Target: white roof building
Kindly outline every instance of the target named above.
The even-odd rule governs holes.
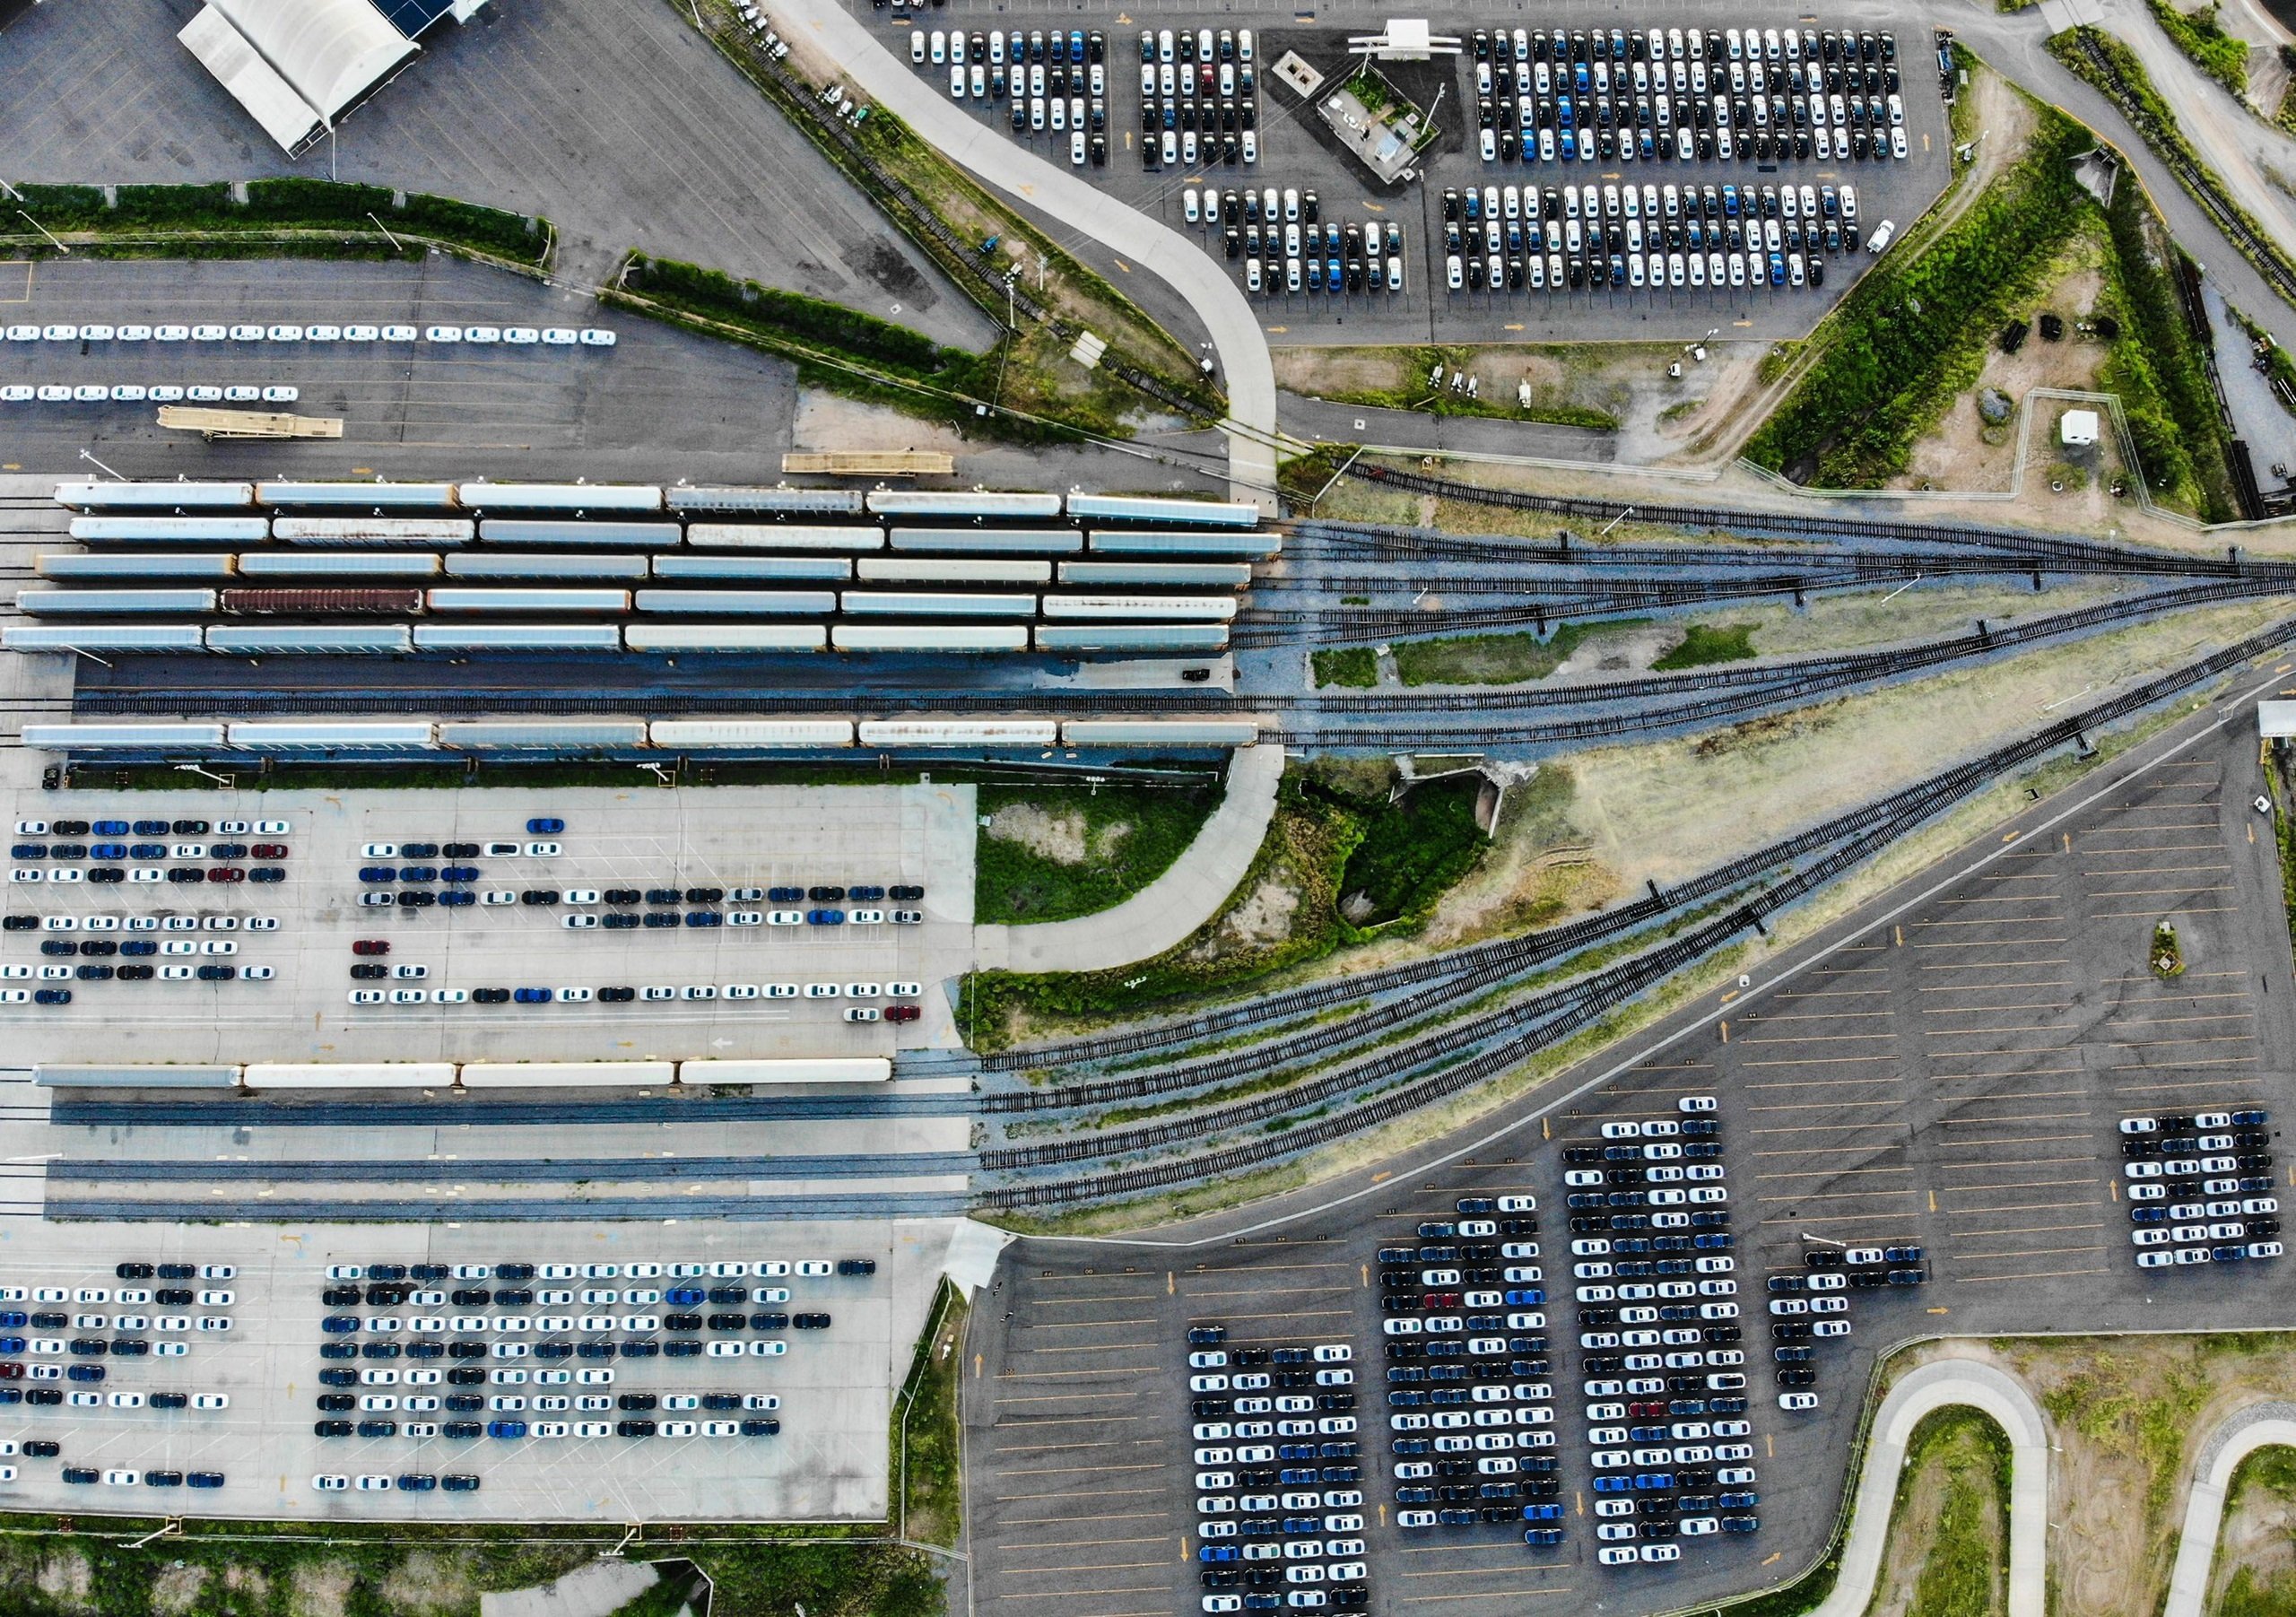
[[[2066,412],[2060,419],[2060,437],[2062,444],[2068,447],[2084,447],[2095,444],[2100,437],[2100,415],[2094,411],[2077,410]]]
[[[367,0],[210,0],[178,37],[278,143],[291,153],[300,152],[338,121],[342,115],[401,70],[417,53],[417,47]]]

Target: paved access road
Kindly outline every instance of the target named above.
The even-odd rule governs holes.
[[[1385,1469],[1377,1250],[1470,1196],[1530,1192],[1540,1197],[1567,1543],[1535,1555],[1498,1527],[1409,1535],[1375,1517],[1367,1529],[1376,1610],[1442,1612],[1664,1610],[1761,1587],[1807,1566],[1835,1523],[1868,1373],[1883,1352],[1918,1335],[2157,1326],[2163,1314],[2231,1329],[2296,1324],[2286,1261],[2161,1274],[2135,1268],[2114,1126],[2123,1113],[2255,1104],[2296,1117],[2296,991],[2270,824],[2248,804],[2260,787],[2251,706],[2237,700],[2201,711],[1794,949],[1755,965],[1744,984],[1670,1018],[1624,1051],[1561,1078],[1507,1117],[1340,1180],[1128,1243],[1026,1239],[1008,1250],[967,1387],[976,1565],[985,1595],[1027,1592],[1025,1569],[1075,1563],[1044,1545],[1112,1535],[1122,1514],[1126,1580],[1061,1582],[1069,1612],[1112,1617],[1193,1592],[1194,1481],[1187,1441],[1185,1330],[1216,1318],[1248,1344],[1349,1340],[1366,1377],[1367,1515],[1393,1491]],[[1762,1527],[1752,1537],[1688,1540],[1674,1568],[1596,1569],[1579,1358],[1571,1325],[1560,1147],[1605,1121],[1668,1115],[1683,1093],[1716,1094],[1728,1167]],[[1821,1409],[1790,1416],[1774,1407],[1762,1282],[1826,1242],[1924,1246],[1931,1284],[1851,1293],[1849,1341],[1812,1343]],[[1055,1468],[1059,1506],[1008,1522],[1025,1491],[1005,1475],[1022,1465]],[[2178,926],[2188,967],[2163,982],[2144,966],[2153,923]],[[1024,1433],[1026,1412],[1051,1412],[1066,1424]],[[1110,1300],[1091,1310],[1070,1300],[1083,1291]]]

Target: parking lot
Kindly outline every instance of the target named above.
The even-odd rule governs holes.
[[[874,1219],[797,1225],[554,1222],[525,1227],[350,1230],[307,1225],[15,1225],[0,1284],[13,1289],[0,1308],[65,1322],[7,1327],[34,1341],[0,1361],[32,1372],[0,1381],[0,1396],[50,1389],[40,1370],[102,1371],[101,1381],[57,1375],[57,1404],[8,1397],[0,1432],[18,1446],[1,1491],[12,1508],[158,1515],[187,1508],[229,1517],[627,1521],[796,1517],[881,1519],[887,1504],[886,1429],[892,1397],[948,1244],[950,1223]],[[747,1293],[748,1308],[702,1303],[719,1326],[671,1324],[668,1292],[680,1286]],[[386,1264],[440,1265],[439,1278],[403,1277],[403,1297],[328,1272]],[[193,1265],[198,1275],[118,1275],[121,1263]],[[669,1342],[737,1342],[739,1352],[671,1356]],[[804,1274],[796,1265],[871,1260],[868,1274]],[[651,1434],[575,1427],[651,1421]],[[152,1395],[179,1392],[192,1403],[163,1409]],[[606,1398],[606,1411],[544,1401]],[[318,1425],[340,1419],[352,1432],[322,1437]],[[448,1477],[477,1479],[475,1491],[449,1491]],[[26,1454],[25,1441],[56,1443],[57,1454]]]
[[[19,805],[13,849],[48,851],[12,861],[9,909],[39,924],[0,935],[0,965],[27,969],[22,988],[46,987],[52,945],[119,943],[99,964],[117,969],[131,944],[157,943],[152,962],[232,968],[229,980],[70,980],[71,1003],[25,1008],[17,1060],[222,1061],[658,1059],[882,1054],[895,1047],[955,1043],[944,982],[970,960],[972,788],[914,787],[752,787],[730,803],[706,790],[331,794],[24,794]],[[916,900],[774,904],[763,894],[781,885],[922,887]],[[375,908],[361,900],[411,892],[434,900],[427,908]],[[54,830],[79,823],[130,826],[117,839]],[[84,878],[96,868],[158,874],[98,886]],[[517,851],[445,859],[449,844]],[[145,839],[131,828],[163,815],[170,834]],[[545,839],[525,829],[542,814],[567,827]],[[893,1004],[917,1006],[915,1021],[883,1020]],[[440,892],[475,895],[465,908],[435,901]],[[170,870],[202,876],[193,886],[165,879]],[[607,915],[633,917],[625,931],[603,925]]]
[[[975,1454],[998,1456],[974,1482],[976,1563],[984,1590],[1020,1597],[1056,1587],[1067,1609],[1098,1614],[1170,1610],[1193,1595],[1196,1512],[1184,1426],[1185,1329],[1216,1318],[1246,1343],[1351,1342],[1359,1365],[1385,1369],[1377,1249],[1413,1242],[1420,1223],[1457,1218],[1460,1198],[1538,1195],[1551,1320],[1560,1265],[1575,1264],[1566,1219],[1563,1149],[1606,1140],[1602,1126],[1671,1116],[1685,1093],[1718,1097],[1740,1292],[1747,1408],[1757,1532],[1676,1538],[1680,1561],[1599,1567],[1594,1466],[1587,1373],[1575,1328],[1551,1328],[1563,1542],[1538,1548],[1496,1526],[1398,1528],[1388,1480],[1367,1481],[1369,1582],[1381,1610],[1674,1610],[1793,1576],[1817,1552],[1835,1520],[1865,1387],[1881,1352],[1919,1334],[2154,1327],[2186,1303],[2222,1329],[2291,1322],[2284,1258],[2161,1271],[2136,1267],[2116,1128],[2122,1116],[2267,1107],[2275,1135],[2296,1088],[2272,1053],[2295,1038],[2289,951],[2270,822],[2249,805],[2261,783],[2245,710],[2061,823],[1990,839],[1912,887],[1829,934],[1817,964],[1751,999],[1734,988],[1612,1080],[1437,1169],[1326,1185],[1253,1212],[1254,1232],[1194,1248],[1024,1241],[1009,1251],[979,1349],[988,1380],[968,1381],[967,1420]],[[1070,1577],[1071,1544],[1121,1534],[1126,1568]],[[2186,969],[2164,979],[2146,965],[2153,926],[2176,926]],[[1815,1395],[1815,1409],[1781,1409],[1784,1391]],[[1054,1474],[1030,1483],[1009,1474],[1040,1465]]]
[[[1434,118],[1439,136],[1422,156],[1413,179],[1383,186],[1316,119],[1312,107],[1270,69],[1288,53],[1328,75],[1323,96],[1344,78],[1350,34],[1377,31],[1380,14],[1366,11],[1359,22],[1301,12],[1295,17],[1235,6],[1210,14],[1200,11],[1121,16],[1070,5],[1042,11],[980,0],[961,0],[921,13],[856,13],[870,18],[897,57],[915,57],[911,30],[925,30],[925,48],[915,70],[942,93],[948,93],[950,66],[932,60],[930,34],[957,30],[976,39],[1020,26],[1024,39],[1098,29],[1102,35],[1106,166],[1072,164],[1071,135],[1050,128],[1050,104],[1059,97],[1045,94],[1046,129],[1033,128],[1034,109],[1024,105],[1023,128],[1011,130],[1013,96],[997,99],[986,49],[981,65],[992,93],[957,103],[996,123],[1019,147],[1085,177],[1204,244],[1207,253],[1225,259],[1225,217],[1220,229],[1202,223],[1212,193],[1273,189],[1319,197],[1319,214],[1342,234],[1332,258],[1377,227],[1381,233],[1381,256],[1396,258],[1402,286],[1390,291],[1384,274],[1337,293],[1285,290],[1288,249],[1273,253],[1257,295],[1269,334],[1295,343],[1693,338],[1714,331],[1761,337],[1798,335],[1814,322],[1869,259],[1852,246],[1824,254],[1823,286],[1790,283],[1781,233],[1780,285],[1729,284],[1729,226],[1762,212],[1760,188],[1856,188],[1862,227],[1869,235],[1882,220],[1901,228],[1926,206],[1947,178],[1944,127],[1927,32],[1907,31],[1898,42],[1905,141],[1904,161],[1848,161],[1752,152],[1724,161],[1717,151],[1692,161],[1484,161],[1479,153],[1476,28],[1500,30],[1512,54],[1512,29],[1751,22],[1818,30],[1857,30],[1850,15],[1757,18],[1684,15],[1680,11],[1621,18],[1579,14],[1570,8],[1535,16],[1519,9],[1506,14],[1435,17],[1436,35],[1456,34],[1463,43],[1457,58],[1391,65],[1389,75],[1421,104],[1439,106]],[[1482,228],[1489,222],[1445,219],[1444,191],[1465,194],[1511,183],[1555,191],[1554,247],[1559,255],[1570,187],[1651,185],[1664,234],[1663,187],[1690,186],[1702,205],[1705,187],[1717,190],[1710,228],[1700,216],[1701,239],[1722,257],[1723,278],[1713,284],[1648,285],[1648,263],[1628,263],[1623,197],[1607,222],[1616,227],[1619,285],[1609,285],[1609,265],[1601,265],[1600,284],[1556,260],[1561,278],[1541,290],[1529,283],[1527,258],[1535,256],[1506,236],[1504,213],[1499,220],[1503,282],[1507,257],[1526,259],[1523,284],[1496,292],[1465,283],[1465,262],[1477,257],[1462,243],[1463,284],[1456,292],[1446,286],[1447,226]],[[1209,106],[1220,141],[1236,139],[1238,161],[1164,162],[1161,151],[1166,99],[1160,82],[1148,101],[1154,167],[1144,167],[1142,139],[1140,32],[1148,29],[1157,60],[1149,65],[1161,75],[1161,36],[1168,28],[1178,41],[1209,30],[1215,42]],[[1249,93],[1216,75],[1239,59],[1222,57],[1219,36],[1224,30],[1236,55],[1248,29],[1258,74]],[[1074,66],[1070,108],[1083,110],[1088,149],[1094,129],[1088,63]],[[1728,213],[1720,187],[1752,187],[1755,194],[1740,214]],[[1231,265],[1240,286],[1250,257],[1239,200],[1238,254]],[[1255,162],[1243,162],[1240,127],[1248,115],[1255,135]],[[1195,133],[1180,126],[1183,97],[1172,100],[1176,143]],[[1388,254],[1389,230],[1401,230],[1403,251]],[[1239,126],[1232,134],[1223,132],[1231,105]],[[1534,130],[1543,114],[1532,94]],[[1196,193],[1195,220],[1189,218],[1189,193]],[[1714,259],[1699,265],[1703,283]],[[1880,28],[1898,28],[1897,19],[1882,19]],[[1668,251],[1689,252],[1687,238]],[[1794,224],[1779,212],[1770,223]]]

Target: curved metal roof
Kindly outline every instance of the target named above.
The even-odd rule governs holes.
[[[208,0],[212,9],[220,12],[321,117],[328,122],[417,52],[413,42],[390,25],[368,0]]]

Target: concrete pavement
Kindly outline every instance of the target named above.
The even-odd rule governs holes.
[[[1267,344],[1252,308],[1222,266],[1184,237],[1133,209],[1112,205],[1101,192],[1014,145],[981,122],[963,115],[891,54],[836,0],[795,0],[778,10],[786,26],[804,32],[874,100],[895,112],[934,147],[983,181],[1110,248],[1135,265],[1163,279],[1186,299],[1214,343],[1229,399],[1230,498],[1275,513],[1276,388]]]
[[[2282,1401],[2251,1405],[2233,1414],[2213,1432],[2196,1460],[2179,1551],[2162,1617],[2203,1617],[2229,1485],[2240,1463],[2254,1450],[2273,1445],[2296,1447],[2296,1406]]]
[[[1006,969],[1021,972],[1100,969],[1152,957],[1177,943],[1215,914],[1243,877],[1258,852],[1274,813],[1286,753],[1281,745],[1265,743],[1235,752],[1224,798],[1186,852],[1164,874],[1120,905],[1091,916],[1040,925],[976,926],[974,933],[975,969]]]

